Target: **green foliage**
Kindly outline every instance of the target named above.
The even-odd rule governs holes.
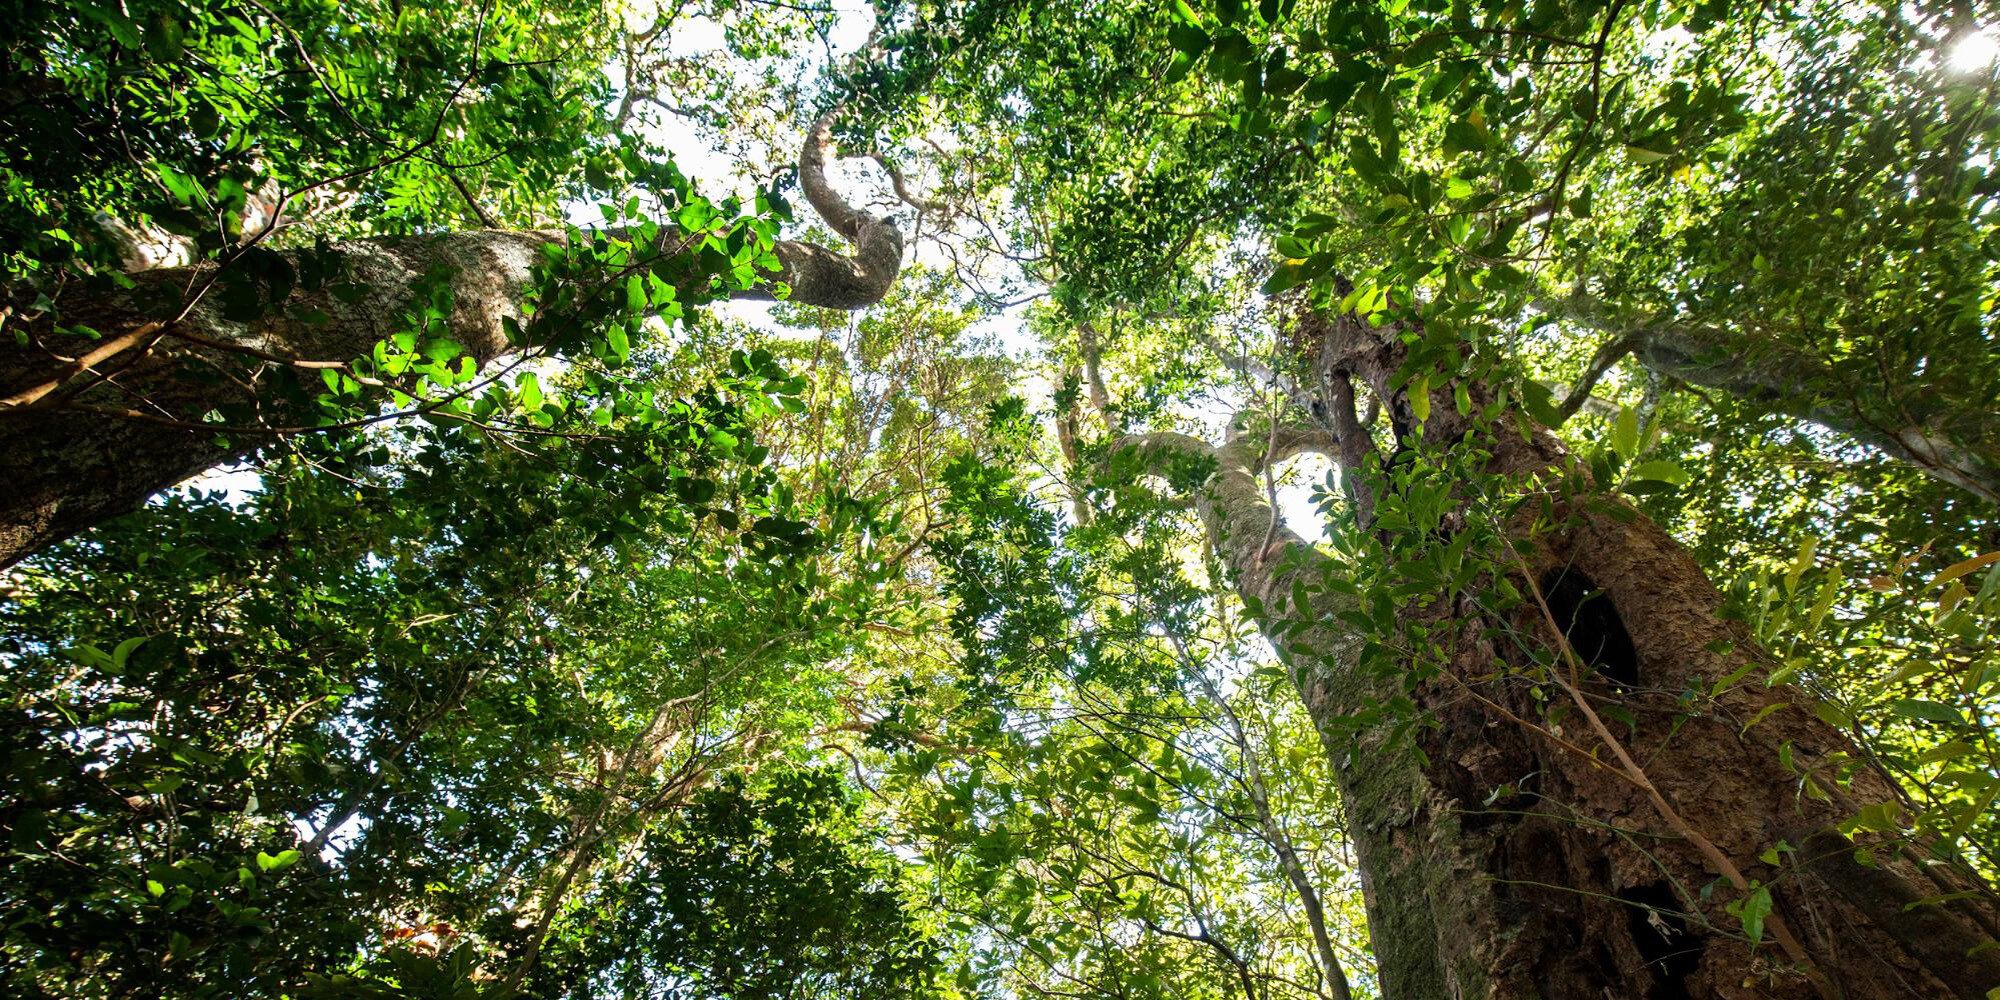
[[[889,301],[857,318],[783,304],[753,324],[703,309],[770,271],[785,182],[709,198],[662,148],[662,101],[740,150],[782,139],[833,14],[768,4],[700,6],[723,42],[712,59],[673,49],[681,6],[79,3],[13,5],[0,70],[0,235],[23,303],[70,281],[120,282],[109,218],[191,239],[232,319],[267,316],[300,290],[363,297],[328,248],[341,239],[512,224],[551,232],[506,360],[482,366],[452,322],[456,272],[436,272],[384,315],[371,348],[200,421],[235,434],[281,395],[315,422],[265,449],[250,497],[181,493],[42,555],[5,580],[0,982],[25,997],[232,996],[1330,996],[1320,929],[1361,996],[1379,992],[1335,774],[1364,732],[1385,771],[1439,729],[1415,697],[1452,664],[1438,615],[1476,612],[1502,681],[1568,738],[1557,654],[1516,627],[1522,550],[1589,517],[1656,519],[1725,587],[1725,606],[1856,750],[1785,759],[1806,802],[1879,765],[1909,797],[1852,814],[1842,827],[1879,856],[1909,846],[1997,870],[2000,539],[1991,505],[1826,427],[1834,403],[1889,437],[1912,428],[1987,454],[1996,353],[1992,72],[1955,70],[1935,50],[1965,23],[1941,5],[1748,7],[1655,0],[1100,3],[1078,10],[991,0],[884,5],[882,50],[824,86],[853,99],[848,148],[929,150],[943,207],[923,212],[950,274],[912,266]],[[1197,492],[1219,469],[1212,455],[1145,456],[1120,444],[1129,429],[1262,433],[1329,420],[1293,394],[1320,390],[1325,359],[1295,321],[1305,307],[1399,328],[1393,374],[1358,407],[1382,452],[1314,488],[1327,559],[1280,558],[1262,595],[1230,577]],[[1770,948],[1793,848],[1764,844],[1772,878],[1712,895],[1728,931]],[[1495,473],[1495,449],[1546,427],[1569,451],[1545,480]],[[1297,689],[1330,663],[1370,696],[1345,718],[1309,720]],[[1685,722],[1751,678],[1749,669],[1662,695]],[[1594,360],[1600,342],[1659,332],[1683,347]],[[1037,342],[1004,352],[977,332],[997,316]],[[598,199],[601,229],[549,225]],[[1521,788],[1494,787],[1479,808],[1510,809]],[[1376,490],[1365,524],[1350,486]]]
[[[774,775],[758,775],[755,790],[736,774],[696,797],[679,823],[645,839],[624,878],[580,902],[598,914],[558,953],[545,960],[537,994],[594,997],[609,989],[627,993],[665,989],[669,997],[933,997],[938,949],[902,891],[894,861],[869,847],[853,801],[837,773],[782,769]]]
[[[542,213],[584,189],[586,166],[601,174],[605,86],[596,55],[608,44],[615,12],[576,4],[499,4],[418,8],[392,3],[187,4],[173,0],[18,4],[6,12],[13,29],[0,85],[10,121],[1,211],[9,273],[45,276],[72,263],[99,267],[116,259],[102,216],[191,238],[205,251],[259,235],[281,207],[294,217],[349,202],[337,231],[407,232],[480,217],[459,191],[477,192],[509,218]]]

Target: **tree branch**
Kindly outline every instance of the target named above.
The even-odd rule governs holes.
[[[1558,409],[1562,421],[1566,421],[1589,402],[1595,385],[1617,362],[1637,348],[1640,342],[1639,338],[1630,334],[1615,335],[1599,348],[1583,374],[1572,386]]]

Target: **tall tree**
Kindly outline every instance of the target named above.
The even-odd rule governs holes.
[[[1280,325],[1271,358],[1219,356],[1288,401],[1275,430],[1240,429],[1219,449],[1171,432],[1133,440],[1170,479],[1177,471],[1326,735],[1354,817],[1385,988],[1414,995],[1731,995],[1768,967],[1789,969],[1764,988],[1787,995],[1979,996],[1995,982],[1993,897],[1967,868],[1934,862],[1983,811],[1990,771],[1969,778],[1970,797],[1906,831],[1903,792],[1845,733],[1841,712],[1782,685],[1805,668],[1761,652],[1679,545],[1610,492],[1686,481],[1671,463],[1643,460],[1634,412],[1621,412],[1609,461],[1576,462],[1548,432],[1633,348],[1655,372],[1843,430],[1983,498],[1979,387],[1992,381],[1979,284],[1991,257],[1978,243],[1940,240],[1970,266],[1879,274],[1835,296],[1805,261],[1828,246],[1894,258],[1902,204],[1870,210],[1865,179],[1923,162],[1943,173],[1904,200],[1974,240],[1986,223],[1979,156],[1990,120],[1990,86],[1952,76],[1927,49],[1965,27],[1947,10],[1875,15],[1818,8],[1773,23],[1666,5],[1223,5],[1108,8],[1102,33],[1084,36],[1003,7],[988,32],[910,60],[927,85],[951,87],[957,68],[1021,61],[997,107],[967,102],[966,129],[1000,128],[1037,150],[1008,180],[1018,210],[1042,226],[1035,265],[1082,327],[1131,312],[1202,342],[1206,300],[1249,292],[1187,251],[1275,228],[1278,262],[1263,291],[1314,284],[1305,322]],[[1256,475],[1279,453],[1313,439],[1340,464],[1348,495],[1335,527],[1357,555],[1339,570],[1284,533]],[[1530,374],[1522,316],[1595,324],[1612,336],[1560,406]],[[1873,828],[1913,853],[1900,863],[1855,862],[1847,833]],[[1957,371],[1903,353],[1901,317],[1921,314],[1923,351],[1965,353]],[[1811,173],[1799,161],[1806,143],[1842,140],[1834,170]],[[1949,124],[1904,127],[1891,105],[1939,111]],[[1769,930],[1778,960],[1720,940]],[[1905,904],[1947,897],[1964,908],[1914,919]],[[1882,123],[1858,146],[1835,123],[1861,118]],[[1938,423],[1906,420],[1913,397],[1929,392]],[[1734,258],[1743,228],[1775,242]],[[1831,37],[1869,38],[1849,59]],[[1939,574],[1941,583],[1987,563],[1976,558]],[[1768,278],[1780,251],[1797,269]]]
[[[1890,995],[1980,997],[2000,975],[1999,911],[1969,869],[1916,857],[1878,858],[1835,830],[1858,815],[1900,808],[1898,791],[1804,695],[1770,679],[1780,664],[1719,614],[1720,596],[1669,535],[1591,480],[1553,438],[1470,373],[1413,371],[1401,325],[1375,326],[1353,316],[1304,320],[1300,343],[1320,362],[1328,395],[1319,401],[1338,431],[1244,428],[1219,448],[1170,432],[1131,440],[1167,476],[1175,459],[1206,469],[1193,495],[1210,537],[1289,668],[1336,764],[1364,872],[1385,991],[1408,996],[1727,996],[1747,988],[1768,996]],[[1354,561],[1331,560],[1279,525],[1257,478],[1266,465],[1312,446],[1336,456],[1344,468]],[[1357,384],[1384,402],[1398,449],[1387,457],[1353,409]],[[1754,947],[1767,932],[1783,960],[1774,967]]]
[[[23,119],[0,166],[9,281],[8,467],[26,499],[0,606],[13,765],[1,791],[0,966],[11,988],[62,996],[177,994],[687,994],[1323,998],[1382,996],[1984,996],[2000,984],[2000,809],[2000,552],[1991,489],[1993,71],[1978,13],[1956,3],[1745,8],[1668,0],[1095,1],[1078,11],[992,0],[884,4],[856,59],[833,55],[860,24],[815,6],[728,0],[645,9],[526,2],[414,11],[401,4],[79,2],[29,9],[0,66],[0,95]],[[49,546],[192,470],[256,453],[263,484],[246,497],[175,496]],[[741,198],[706,199],[668,154],[698,131],[744,165]],[[836,124],[886,189],[872,204],[837,196],[829,142]],[[845,253],[777,236],[792,175]],[[777,297],[778,334],[690,308],[723,298]],[[1005,332],[1006,356],[976,338],[960,293]],[[1301,508],[1292,458],[1336,469]],[[563,224],[586,201],[603,201],[601,230]],[[935,265],[899,278],[906,234]]]

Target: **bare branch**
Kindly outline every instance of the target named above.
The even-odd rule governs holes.
[[[1597,383],[1616,363],[1634,350],[1640,342],[1638,337],[1627,334],[1621,334],[1612,338],[1599,348],[1583,374],[1571,388],[1558,408],[1562,421],[1566,421],[1591,401],[1591,393]]]

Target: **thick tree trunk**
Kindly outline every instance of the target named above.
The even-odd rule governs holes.
[[[187,290],[205,279],[211,268],[176,268],[135,274],[136,288],[60,301],[63,323],[96,329],[103,340],[57,339],[42,329],[28,345],[0,342],[0,392],[16,400],[0,412],[0,475],[7,485],[0,497],[0,568],[109,517],[135,509],[151,494],[217,465],[244,457],[293,428],[311,428],[320,421],[310,386],[321,374],[293,363],[339,365],[369,354],[375,344],[396,329],[424,274],[443,267],[454,273],[451,333],[481,365],[508,349],[501,321],[518,317],[518,304],[547,233],[476,232],[435,237],[357,241],[330,249],[340,283],[294,292],[253,323],[229,320],[213,295],[201,297],[178,321],[168,323]],[[68,342],[98,349],[104,356],[66,363],[55,355]],[[237,430],[200,429],[206,414],[222,414]]]
[[[97,341],[54,332],[49,316],[24,320],[17,306],[0,337],[0,537],[0,569],[103,520],[135,509],[154,493],[215,466],[242,459],[287,434],[313,430],[322,422],[314,398],[323,368],[341,368],[402,327],[400,317],[433,275],[445,275],[451,294],[450,334],[480,366],[526,345],[509,343],[504,324],[521,320],[521,300],[533,287],[542,245],[566,239],[561,231],[476,231],[433,236],[376,238],[263,256],[263,272],[289,275],[281,301],[263,301],[256,320],[233,320],[212,284],[213,264],[141,272],[132,290],[74,291],[56,301],[60,324],[97,331]],[[851,208],[824,180],[829,116],[815,125],[800,162],[803,192],[830,227],[853,243],[852,256],[809,243],[779,241],[780,271],[746,296],[769,298],[780,283],[790,288],[790,300],[832,308],[861,309],[884,296],[901,267],[902,237],[894,225]],[[324,282],[292,281],[313,272],[328,275]]]
[[[1218,466],[1195,500],[1212,541],[1283,658],[1326,743],[1344,794],[1363,879],[1383,993],[1393,1000],[1441,998],[1960,998],[1981,1000],[2000,983],[2000,908],[1962,868],[1883,850],[1866,866],[1834,826],[1869,805],[1898,802],[1897,792],[1794,687],[1766,684],[1772,663],[1740,626],[1718,618],[1718,593],[1668,535],[1614,496],[1593,492],[1562,499],[1551,486],[1549,511],[1530,503],[1504,531],[1521,549],[1519,566],[1502,568],[1524,594],[1540,592],[1591,669],[1572,688],[1606,726],[1600,732],[1563,690],[1563,662],[1545,669],[1531,658],[1562,647],[1535,599],[1496,612],[1483,592],[1450,594],[1398,608],[1398,623],[1423,625],[1436,649],[1393,670],[1359,668],[1365,643],[1402,641],[1351,624],[1361,602],[1322,586],[1330,560],[1273,522],[1255,475],[1263,464],[1310,444],[1310,435],[1251,433],[1216,449],[1178,435],[1148,435],[1137,442],[1149,451],[1213,454]],[[1455,412],[1451,386],[1436,386],[1426,423],[1392,387],[1401,346],[1349,318],[1311,332],[1333,393],[1334,448],[1350,471],[1373,442],[1356,441],[1349,377],[1376,389],[1395,423],[1437,446],[1485,449],[1495,472],[1525,474],[1560,470],[1561,448],[1547,432],[1483,434]],[[1774,887],[1776,909],[1755,949],[1726,906],[1747,896],[1728,872]],[[1352,499],[1365,524],[1378,501],[1365,482]],[[1760,858],[1782,842],[1794,848],[1773,865]],[[1748,669],[1737,683],[1710,697],[1720,680]],[[1489,397],[1469,385],[1476,406]]]

